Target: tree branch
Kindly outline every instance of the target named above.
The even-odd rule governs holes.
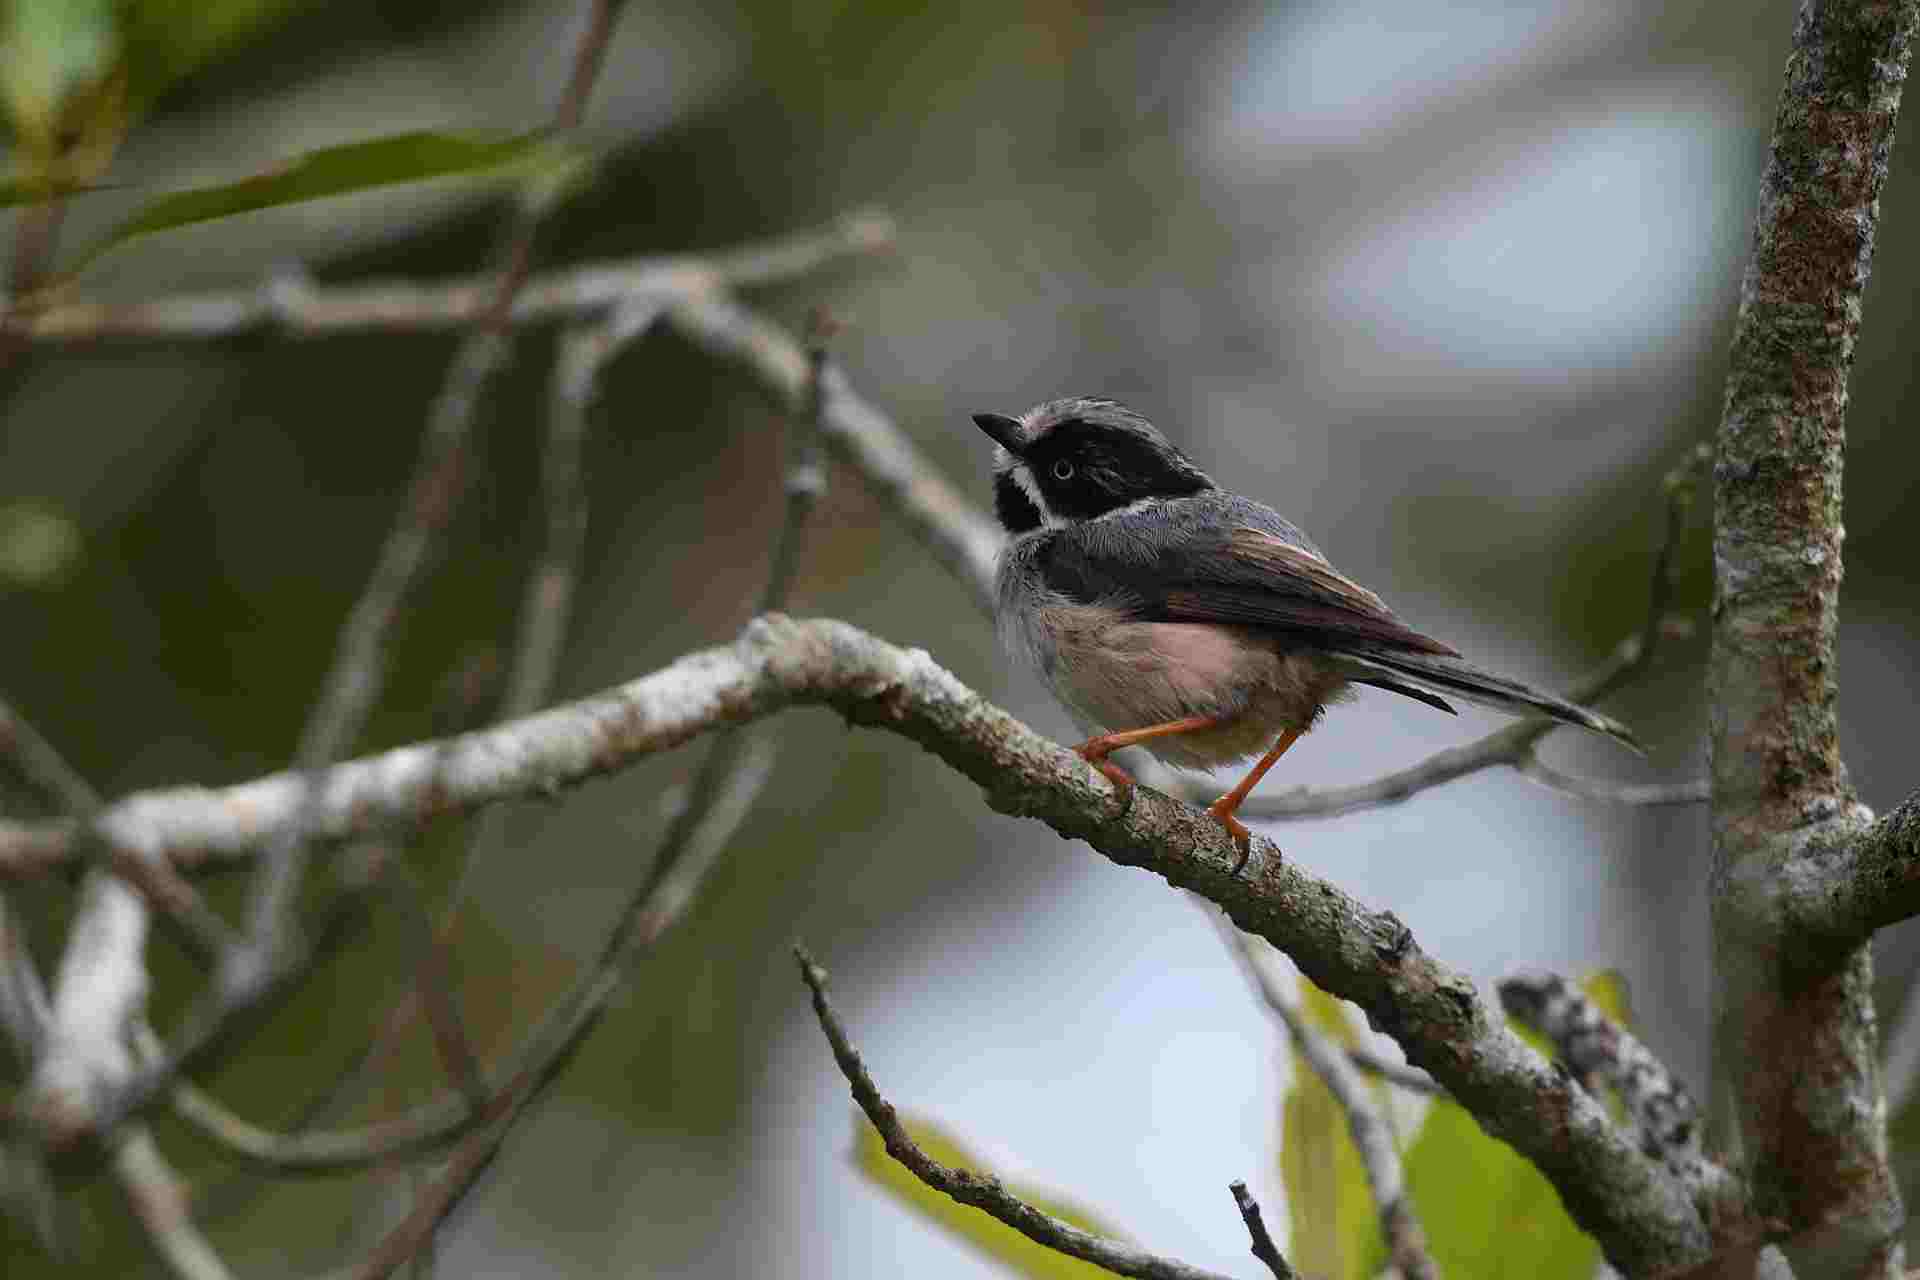
[[[1737,1207],[1741,1193],[1737,1180],[1703,1153],[1701,1115],[1688,1090],[1644,1044],[1606,1015],[1586,993],[1556,974],[1517,975],[1500,982],[1498,991],[1503,1008],[1513,1019],[1532,1027],[1552,1041],[1575,1076],[1590,1091],[1603,1084],[1614,1088],[1639,1131],[1641,1149],[1664,1160],[1691,1188],[1698,1204]]]
[[[810,990],[815,1015],[855,1099],[884,1142],[887,1153],[927,1185],[963,1204],[979,1209],[1045,1247],[1092,1264],[1119,1275],[1152,1280],[1223,1280],[1227,1278],[1178,1261],[1150,1254],[1129,1243],[1099,1236],[1045,1213],[1006,1191],[996,1178],[944,1165],[926,1154],[912,1138],[870,1077],[857,1050],[852,1046],[826,995],[826,975],[802,945],[793,948],[802,978]]]
[[[1789,1224],[1783,1246],[1798,1275],[1885,1276],[1899,1273],[1904,1208],[1886,1159],[1868,950],[1801,936],[1792,915],[1810,880],[1828,884],[1819,850],[1854,842],[1871,817],[1855,801],[1838,754],[1835,647],[1842,540],[1841,481],[1847,384],[1904,80],[1920,15],[1920,0],[1802,0],[1761,188],[1752,257],[1744,279],[1715,458],[1715,595],[1710,666],[1717,1053],[1759,1215]]]
[[[976,603],[989,614],[993,609],[995,563],[1003,537],[997,525],[942,478],[884,413],[858,396],[838,369],[829,369],[824,380],[820,432],[830,452],[856,469],[876,494],[970,591]],[[808,363],[804,349],[781,329],[740,304],[716,293],[686,296],[669,311],[670,322],[690,342],[747,370],[782,409],[798,404],[806,384]]]
[[[253,290],[186,295],[128,304],[72,302],[0,317],[0,333],[16,334],[43,346],[81,346],[103,341],[208,341],[272,330],[298,339],[367,332],[439,332],[470,327],[500,287],[498,274],[485,274],[429,284],[403,280],[320,287],[299,280],[274,279]],[[593,262],[530,277],[513,301],[509,319],[517,326],[592,316],[641,296],[690,296],[783,283],[856,258],[892,250],[896,233],[892,219],[878,211],[857,211],[824,228],[716,255],[657,255]]]
[[[758,619],[733,646],[692,654],[661,671],[587,699],[493,728],[339,764],[328,772],[314,831],[333,841],[518,796],[540,795],[614,771],[642,756],[682,744],[704,730],[745,722],[796,705],[830,705],[852,720],[910,737],[979,784],[1000,811],[1041,819],[1069,838],[1084,839],[1114,862],[1148,869],[1223,906],[1238,925],[1280,946],[1320,987],[1358,1004],[1451,1094],[1544,1170],[1580,1222],[1625,1270],[1657,1270],[1707,1255],[1707,1233],[1680,1185],[1617,1133],[1605,1111],[1509,1032],[1464,978],[1423,953],[1397,917],[1370,911],[1333,886],[1285,863],[1271,841],[1256,836],[1247,874],[1233,875],[1239,852],[1206,814],[1142,786],[1128,808],[1075,754],[1043,738],[967,689],[923,652],[899,650],[842,623],[775,618]],[[284,773],[222,790],[186,788],[137,794],[109,807],[101,817],[182,864],[240,858],[295,818],[300,778]]]

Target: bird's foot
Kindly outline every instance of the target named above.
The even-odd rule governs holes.
[[[1101,738],[1093,738],[1074,747],[1075,752],[1100,773],[1113,785],[1120,802],[1118,816],[1125,816],[1131,810],[1135,797],[1136,783],[1130,774],[1106,757],[1115,748]]]
[[[1241,874],[1250,858],[1252,832],[1235,815],[1241,798],[1229,793],[1220,797],[1208,807],[1207,813],[1226,830],[1236,846],[1238,857],[1232,869],[1232,875],[1236,878]]]

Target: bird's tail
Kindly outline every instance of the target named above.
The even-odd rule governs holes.
[[[1630,730],[1620,722],[1557,696],[1480,669],[1457,658],[1393,650],[1368,649],[1342,652],[1341,657],[1353,665],[1352,679],[1389,688],[1402,683],[1441,696],[1449,695],[1517,715],[1539,714],[1610,736],[1641,753],[1643,749]]]

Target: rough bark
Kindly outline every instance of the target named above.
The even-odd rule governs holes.
[[[1920,3],[1810,0],[1800,8],[1760,197],[1753,256],[1745,277],[1715,464],[1715,598],[1711,667],[1716,1050],[1731,1143],[1744,1161],[1759,1214],[1784,1224],[1783,1246],[1802,1277],[1897,1274],[1902,1206],[1888,1164],[1877,1068],[1870,960],[1864,944],[1812,945],[1793,922],[1792,902],[1818,849],[1849,840],[1871,819],[1851,793],[1837,747],[1835,641],[1841,569],[1841,481],[1847,382],[1901,91]]]

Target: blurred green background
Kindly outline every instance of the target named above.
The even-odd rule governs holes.
[[[597,180],[544,224],[541,263],[729,247],[877,204],[901,221],[899,253],[755,296],[791,325],[823,301],[846,321],[836,357],[948,473],[984,502],[986,451],[966,418],[1070,392],[1118,395],[1154,417],[1222,482],[1275,504],[1406,616],[1491,666],[1539,681],[1569,678],[1638,624],[1661,520],[1658,477],[1717,421],[1723,358],[1793,6],[1690,3],[1154,5],[631,2],[586,116]],[[972,788],[902,741],[807,711],[785,718],[779,771],[723,866],[441,1245],[444,1266],[468,1274],[987,1275],[999,1265],[890,1201],[855,1171],[851,1113],[785,953],[795,935],[816,947],[882,1088],[1027,1182],[1059,1188],[1159,1251],[1242,1273],[1245,1241],[1224,1184],[1246,1176],[1277,1217],[1281,1054],[1260,1010],[1197,911],[1162,885],[986,809]],[[19,350],[0,375],[0,688],[104,791],[240,780],[283,766],[403,488],[451,337],[374,335]],[[248,173],[310,148],[411,129],[539,126],[565,81],[580,5],[357,1],[65,6],[63,18],[115,34],[102,45],[27,24],[16,0],[8,61],[17,172],[103,111],[126,124],[117,151],[78,158],[113,187],[70,203],[55,262],[160,191]],[[1279,832],[1289,855],[1407,920],[1430,950],[1485,979],[1522,967],[1622,970],[1647,1037],[1696,1084],[1706,1079],[1705,821],[1699,811],[1609,811],[1492,773],[1381,811]],[[785,423],[743,378],[663,331],[614,366],[588,448],[592,510],[581,598],[559,693],[584,693],[730,637],[747,615],[778,520]],[[1910,111],[1895,153],[1850,406],[1843,739],[1863,799],[1884,808],[1915,785],[1909,721],[1915,672],[1915,301],[1920,157]],[[455,961],[475,1036],[502,1047],[592,950],[698,756],[685,750],[508,819],[508,845],[482,867]],[[270,211],[140,240],[97,262],[69,291],[114,300],[259,284],[295,264],[321,283],[465,273],[485,263],[507,209],[500,185],[451,180]],[[368,749],[434,733],[450,676],[498,661],[538,536],[538,447],[554,334],[531,329],[488,399],[451,551],[406,619]],[[795,611],[841,616],[938,659],[1050,733],[1068,721],[1002,659],[969,598],[840,472],[808,538]],[[250,1186],[164,1120],[161,1141],[193,1179],[215,1240],[242,1272],[345,1265],[405,1211],[409,1173]],[[250,1118],[284,1123],[350,1059],[404,983],[404,932],[383,917],[209,1084]],[[1686,778],[1704,771],[1698,638],[1613,707],[1654,746],[1644,763],[1597,743],[1552,740],[1555,763],[1616,779]],[[1368,697],[1290,755],[1277,785],[1370,777],[1491,726]],[[64,1264],[120,1272],[144,1257],[110,1186],[76,1175],[63,1209]],[[71,891],[49,883],[13,893],[51,966]],[[192,967],[161,942],[154,1008],[163,1030],[192,989]],[[431,1087],[430,1054],[418,1043],[363,1116]],[[1683,547],[1684,605],[1706,605],[1705,511]],[[1903,1000],[1914,948],[1894,930],[1880,972],[1890,1010]],[[458,840],[439,830],[412,855],[429,885],[444,887]],[[6,1274],[58,1267],[9,1223]],[[43,38],[65,51],[37,81],[18,51]],[[81,123],[31,103],[84,102]]]

